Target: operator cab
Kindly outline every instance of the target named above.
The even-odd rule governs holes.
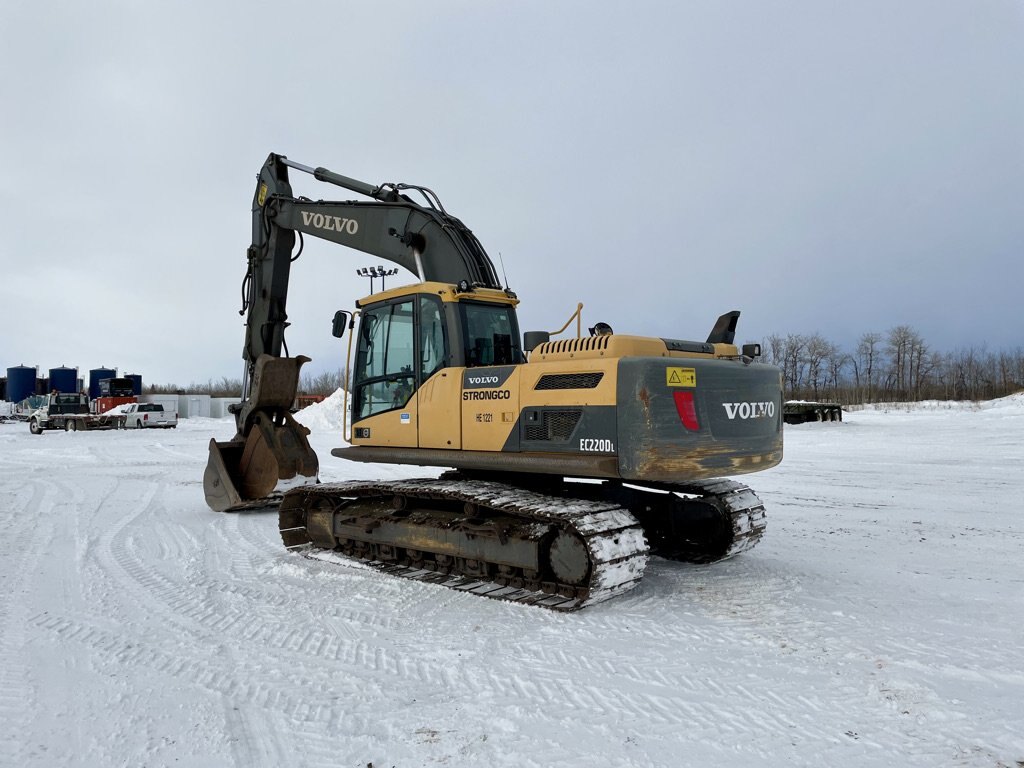
[[[514,298],[499,290],[478,289],[465,294],[452,285],[425,283],[416,286],[396,289],[371,297],[358,304],[362,307],[352,379],[353,393],[352,417],[354,422],[379,413],[405,407],[416,391],[442,368],[514,365],[523,362]]]

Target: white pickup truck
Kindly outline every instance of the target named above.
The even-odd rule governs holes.
[[[173,411],[165,411],[163,405],[158,403],[133,403],[123,407],[122,413],[124,418],[124,428],[175,428],[177,424],[177,414]]]

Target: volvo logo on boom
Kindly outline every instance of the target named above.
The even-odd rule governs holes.
[[[357,234],[359,228],[358,221],[354,219],[327,215],[302,210],[301,214],[304,225],[327,231],[343,232],[352,235]]]
[[[723,403],[727,416],[731,421],[737,418],[745,420],[753,419],[768,418],[774,417],[776,410],[774,402],[770,401],[764,402],[753,402]]]

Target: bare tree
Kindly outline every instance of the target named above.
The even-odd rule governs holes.
[[[784,342],[782,363],[783,381],[790,396],[796,396],[801,388],[803,379],[802,361],[805,344],[805,337],[795,334],[788,334]]]
[[[860,391],[862,386],[866,386],[866,403],[874,402],[874,390],[877,364],[879,352],[879,346],[882,340],[881,334],[874,332],[867,332],[861,336],[854,361],[855,372],[857,376],[856,387]],[[865,381],[859,380],[862,374]]]
[[[806,367],[806,375],[807,385],[810,389],[814,401],[819,399],[819,388],[824,383],[825,365],[827,359],[832,352],[832,346],[820,333],[816,333],[804,340],[802,361]]]
[[[852,359],[850,355],[842,351],[836,344],[829,342],[827,355],[825,359],[826,369],[826,388],[831,390],[831,398],[837,401],[841,400],[842,371],[849,365]]]
[[[303,394],[330,395],[344,386],[345,378],[343,371],[339,370],[325,371],[315,375],[303,374],[300,381],[299,392]]]
[[[917,397],[920,391],[924,372],[922,365],[928,348],[921,336],[909,325],[899,325],[890,330],[886,341],[890,365],[887,380],[888,387],[897,398]]]
[[[762,353],[764,362],[782,368],[783,364],[785,344],[785,340],[779,334],[772,334],[762,341]]]

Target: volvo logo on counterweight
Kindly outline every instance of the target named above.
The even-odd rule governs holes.
[[[766,402],[753,402],[723,403],[727,416],[730,420],[734,420],[738,418],[744,420],[752,419],[769,418],[774,417],[776,411],[774,402],[768,401]]]

